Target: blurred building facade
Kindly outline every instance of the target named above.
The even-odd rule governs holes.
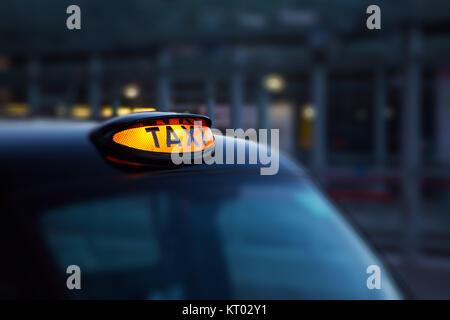
[[[279,128],[282,148],[307,166],[324,185],[331,196],[340,201],[370,234],[379,246],[407,253],[410,258],[421,252],[444,252],[450,243],[450,2],[417,0],[385,1],[330,0],[316,1],[176,1],[38,1],[3,1],[0,13],[0,113],[7,118],[103,119],[136,111],[149,110],[189,112],[208,114],[217,128]],[[75,3],[81,7],[81,30],[66,29],[66,7]],[[366,8],[375,3],[381,8],[381,30],[368,30]]]

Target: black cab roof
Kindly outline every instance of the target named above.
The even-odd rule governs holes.
[[[89,177],[122,176],[128,176],[132,173],[122,171],[106,162],[89,138],[90,133],[98,126],[98,122],[82,122],[47,120],[16,121],[0,121],[0,171],[3,178],[15,184],[41,184],[59,180],[76,179]],[[190,166],[180,166],[176,168],[161,170],[149,170],[141,174],[151,175],[162,171],[166,174],[175,174],[187,171],[206,172],[217,171],[238,172],[245,172],[249,174],[259,174],[260,164],[201,164]],[[303,176],[303,171],[290,160],[280,154],[279,171],[277,175],[286,176]],[[250,141],[221,136],[215,136],[216,141],[234,140],[234,150],[244,145],[247,153]]]

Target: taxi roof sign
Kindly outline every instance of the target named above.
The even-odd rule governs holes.
[[[172,153],[185,154],[191,155],[194,159],[213,152],[214,148],[214,137],[211,130],[211,120],[207,117],[202,115],[161,112],[140,112],[112,119],[102,124],[91,133],[91,139],[107,160],[117,164],[138,166],[155,165],[170,165]]]

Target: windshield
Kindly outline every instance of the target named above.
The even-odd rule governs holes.
[[[77,265],[81,268],[83,290],[74,290],[69,293],[75,298],[190,299],[194,298],[277,299],[394,299],[399,297],[388,272],[328,201],[306,180],[280,181],[276,183],[248,182],[230,183],[230,179],[216,177],[206,189],[205,184],[192,180],[175,188],[154,183],[146,189],[113,196],[103,195],[45,210],[40,216],[40,230],[63,274],[68,265]],[[381,290],[369,290],[366,283],[369,275],[366,271],[371,264],[381,268]]]

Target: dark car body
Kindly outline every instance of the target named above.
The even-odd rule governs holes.
[[[273,176],[260,176],[260,165],[210,165],[204,164],[157,170],[120,170],[106,161],[89,138],[89,134],[98,124],[35,120],[27,122],[5,122],[0,125],[1,238],[0,297],[6,298],[155,299],[216,298],[259,299],[395,299],[401,296],[388,271],[336,209],[317,189],[303,170],[285,157],[280,156],[279,173]],[[367,288],[367,268],[371,265],[379,266],[382,273],[382,289]],[[81,270],[81,289],[68,289],[66,280],[71,274],[66,272],[69,265],[77,265]],[[234,140],[235,145],[241,144],[250,145],[248,141]],[[233,138],[217,136],[216,141]]]

